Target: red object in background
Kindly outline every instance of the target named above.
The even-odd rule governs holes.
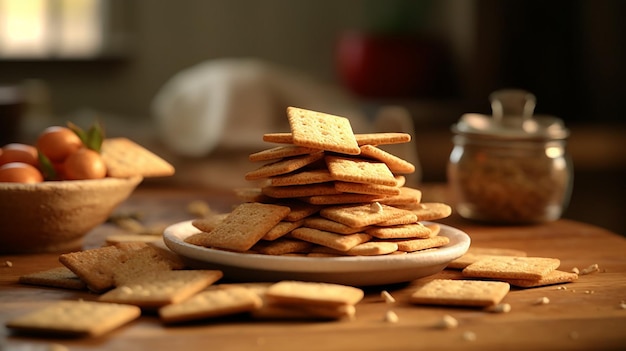
[[[442,52],[434,41],[407,35],[385,34],[373,34],[361,32],[346,32],[339,36],[336,49],[336,63],[339,75],[344,85],[353,92],[364,97],[401,97],[430,95],[435,93],[442,59]]]

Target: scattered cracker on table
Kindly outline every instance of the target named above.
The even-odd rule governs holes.
[[[155,271],[141,277],[137,277],[131,282],[127,282],[105,293],[99,297],[100,301],[106,302],[131,304],[144,308],[155,308],[170,304],[178,303],[190,297],[220,279],[224,274],[218,270],[178,270],[176,271]]]
[[[465,254],[449,263],[447,267],[451,269],[462,269],[475,262],[481,259],[486,258],[492,256],[518,256],[522,257],[527,256],[526,252],[520,250],[501,248],[497,248],[477,247],[471,246]]]
[[[82,337],[89,336],[93,337],[102,335],[127,323],[139,317],[142,311],[137,307],[130,305],[98,302],[76,301],[61,301],[11,320],[6,323],[7,328],[19,331],[44,334]]]
[[[558,270],[554,270],[541,278],[535,280],[523,279],[501,279],[512,285],[523,288],[530,288],[564,283],[568,283],[573,282],[578,279],[578,274],[571,272],[566,272]]]
[[[114,276],[115,270],[119,263],[124,261],[129,257],[131,253],[148,246],[144,243],[128,242],[130,243],[121,243],[100,248],[63,254],[59,255],[59,261],[77,275],[80,279],[86,283],[90,290],[98,292],[108,290],[114,286]]]
[[[126,138],[118,137],[120,138],[112,138],[104,139],[102,144],[101,153],[104,162],[107,168],[107,176],[124,178],[139,175],[146,177],[155,177],[170,176],[175,173],[174,167],[166,161],[140,145]]]
[[[558,268],[560,264],[560,260],[555,258],[537,257],[501,256],[490,256],[473,263],[464,268],[462,272],[464,276],[482,278],[505,279],[522,279],[535,280],[540,279]]]
[[[239,205],[228,215],[226,219],[210,232],[204,232],[187,237],[187,242],[198,245],[208,247],[213,247],[238,251],[242,252],[248,250],[264,236],[268,232],[288,215],[290,211],[290,207],[269,204],[255,203],[244,203]]]
[[[452,305],[457,306],[478,306],[485,307],[499,303],[506,295],[510,291],[510,286],[507,282],[491,281],[465,280],[435,279],[425,284],[416,290],[410,297],[410,302],[416,304]]]
[[[233,287],[226,289],[212,289],[203,291],[180,303],[176,304],[167,305],[159,309],[159,315],[161,320],[165,323],[170,324],[229,315],[252,311],[262,306],[262,300],[256,293],[249,289],[242,287]]]
[[[266,292],[266,298],[271,301],[277,301],[284,304],[306,304],[332,306],[335,305],[354,305],[363,299],[364,295],[363,290],[355,287],[337,284],[312,282],[294,281],[281,281],[270,286]]]
[[[292,134],[293,144],[301,146],[353,155],[357,155],[361,152],[354,135],[350,123],[347,118],[309,110],[293,107],[287,107],[287,115]]]
[[[24,284],[53,287],[82,290],[87,288],[86,284],[73,272],[64,266],[62,266],[43,271],[26,274],[19,277],[19,282]]]

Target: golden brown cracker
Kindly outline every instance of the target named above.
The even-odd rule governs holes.
[[[211,289],[203,291],[180,303],[167,305],[159,309],[159,314],[160,318],[163,322],[168,324],[185,322],[236,314],[250,311],[262,307],[262,300],[255,292],[250,289],[243,287],[233,287],[226,289]]]
[[[253,162],[276,160],[290,157],[319,152],[320,150],[298,146],[292,145],[287,145],[285,146],[279,146],[257,152],[253,153],[249,155],[249,160]]]
[[[396,186],[396,179],[385,163],[335,156],[326,156],[325,159],[328,169],[335,180],[340,181],[360,183],[377,184],[391,186]]]
[[[64,266],[62,266],[42,271],[26,274],[19,277],[19,283],[25,284],[60,288],[82,290],[87,288],[86,284],[73,272]]]
[[[381,205],[381,211],[373,209],[372,204],[356,204],[354,205],[350,205],[334,206],[325,208],[320,211],[320,215],[325,218],[353,227],[364,227],[406,215],[407,211],[389,206],[385,205]]]
[[[407,239],[392,239],[398,246],[398,250],[406,252],[412,252],[434,248],[440,247],[446,245],[450,242],[449,238],[444,236],[436,236],[427,238]]]
[[[314,205],[333,205],[348,204],[367,203],[378,200],[382,197],[378,195],[363,194],[359,194],[342,193],[338,194],[319,195],[304,197],[301,198],[301,200]]]
[[[278,160],[264,165],[254,170],[248,172],[244,175],[246,180],[255,180],[288,173],[297,170],[323,158],[324,153],[320,151],[315,153],[292,157]]]
[[[364,298],[364,292],[360,288],[337,284],[316,282],[290,281],[280,281],[270,286],[266,292],[266,296],[270,302],[278,302],[282,304],[311,305],[333,306],[342,305],[355,305]]]
[[[282,221],[280,222],[262,237],[263,240],[272,241],[277,239],[289,233],[293,230],[303,225],[304,220],[300,220],[291,222],[287,221]]]
[[[434,279],[420,287],[410,296],[410,302],[416,304],[423,304],[485,307],[497,304],[506,296],[510,289],[510,285],[504,282],[492,281],[441,279]]]
[[[262,193],[267,196],[279,199],[298,198],[321,195],[336,195],[342,193],[336,190],[332,182],[323,183],[302,185],[278,186],[266,186],[262,188]]]
[[[398,250],[398,245],[393,242],[374,241],[370,241],[357,245],[345,253],[349,255],[360,256],[370,256],[383,255],[390,254]]]
[[[371,239],[370,235],[364,233],[346,234],[338,234],[321,230],[303,227],[300,227],[291,232],[291,237],[312,243],[332,248],[341,251],[346,251],[359,244],[366,242]]]
[[[360,232],[364,232],[368,227],[351,227],[344,224],[340,223],[318,216],[314,216],[304,219],[303,227],[306,227],[331,232],[339,234],[351,234]]]
[[[371,227],[364,232],[371,235],[374,237],[381,239],[410,238],[428,238],[431,236],[431,232],[429,228],[418,222],[418,223],[396,225],[394,226],[387,226],[383,227],[375,226]]]
[[[169,271],[165,270],[163,271],[155,271],[118,286],[114,289],[110,290],[99,297],[99,301],[107,302],[131,304],[143,308],[155,308],[171,304],[178,303],[190,297],[220,279],[224,274],[218,270],[185,270]]]
[[[390,186],[375,184],[359,183],[349,182],[335,181],[335,188],[339,191],[346,193],[368,194],[372,195],[387,196],[399,195],[400,191],[398,187],[394,186]]]
[[[415,166],[411,163],[386,151],[383,150],[372,145],[364,145],[360,147],[361,151],[360,155],[365,157],[372,158],[385,163],[389,169],[392,173],[409,174],[415,172]]]
[[[469,265],[463,269],[463,275],[469,277],[503,279],[522,279],[535,280],[540,279],[558,268],[560,264],[560,260],[555,258],[539,257],[498,256],[488,256]]]
[[[103,140],[101,151],[102,158],[107,168],[107,176],[124,178],[139,175],[145,177],[155,177],[170,176],[175,173],[175,169],[171,164],[142,146],[126,138],[118,137],[120,138],[110,138]]]
[[[316,169],[314,170],[308,170],[296,172],[288,174],[270,177],[270,185],[275,186],[304,185],[310,184],[330,182],[334,180],[330,173],[327,169]]]
[[[514,286],[522,288],[531,288],[550,285],[573,282],[578,279],[578,274],[571,272],[566,272],[558,270],[555,270],[536,280],[522,279],[502,279],[505,281]]]
[[[358,155],[360,151],[352,130],[349,120],[347,118],[310,110],[293,107],[288,107],[287,110],[288,119],[291,130],[294,145],[337,152],[352,155]]]
[[[292,144],[293,142],[293,137],[292,133],[288,132],[277,132],[275,133],[267,133],[263,135],[263,141],[267,142],[283,144]]]
[[[421,201],[422,197],[422,192],[418,189],[403,186],[399,188],[400,193],[397,195],[387,196],[381,199],[379,202],[389,205],[394,206],[411,206],[407,208],[418,206]]]
[[[269,204],[255,203],[244,203],[237,206],[228,216],[223,222],[210,232],[197,234],[187,238],[188,242],[198,245],[208,247],[214,247],[242,252],[248,250],[278,223],[287,216],[290,211],[289,207]]]
[[[139,317],[142,311],[137,307],[129,305],[98,302],[78,301],[71,301],[67,300],[53,303],[29,313],[10,320],[6,323],[7,328],[23,332],[40,333],[50,335],[84,337],[88,336],[93,337],[100,336],[129,322]]]
[[[312,243],[294,239],[288,238],[279,238],[273,241],[266,241],[264,240],[260,241],[251,249],[261,254],[272,255],[282,255],[290,253],[305,253],[309,251],[312,246]]]
[[[411,135],[407,133],[391,132],[383,132],[381,133],[367,133],[355,134],[355,138],[359,146],[366,145],[384,145],[393,144],[406,143],[411,141]]]

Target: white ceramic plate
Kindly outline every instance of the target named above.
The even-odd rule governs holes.
[[[448,263],[464,254],[470,246],[470,237],[461,230],[441,224],[440,235],[448,237],[451,241],[443,247],[401,255],[371,256],[329,257],[318,258],[314,257],[275,256],[258,254],[244,254],[207,248],[187,243],[183,240],[191,235],[200,232],[188,221],[172,225],[165,229],[163,238],[166,246],[179,255],[193,268],[216,269],[222,270],[226,278],[237,281],[264,281],[297,280],[334,283],[358,286],[371,286],[406,282],[437,273],[445,268]]]

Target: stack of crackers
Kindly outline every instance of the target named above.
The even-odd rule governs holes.
[[[200,246],[234,251],[278,255],[297,255],[318,256],[402,254],[446,245],[449,241],[448,237],[438,235],[440,227],[435,223],[421,223],[448,217],[452,211],[449,205],[442,203],[421,203],[421,190],[405,186],[405,175],[415,171],[415,165],[383,150],[379,145],[405,143],[412,139],[409,133],[386,133],[354,134],[348,118],[292,107],[286,110],[291,132],[264,134],[263,141],[281,144],[252,154],[248,158],[253,162],[264,162],[258,168],[244,175],[246,179],[257,183],[257,187],[242,189],[238,193],[244,202],[229,213],[196,220],[192,224],[202,232],[188,237],[187,242]]]

